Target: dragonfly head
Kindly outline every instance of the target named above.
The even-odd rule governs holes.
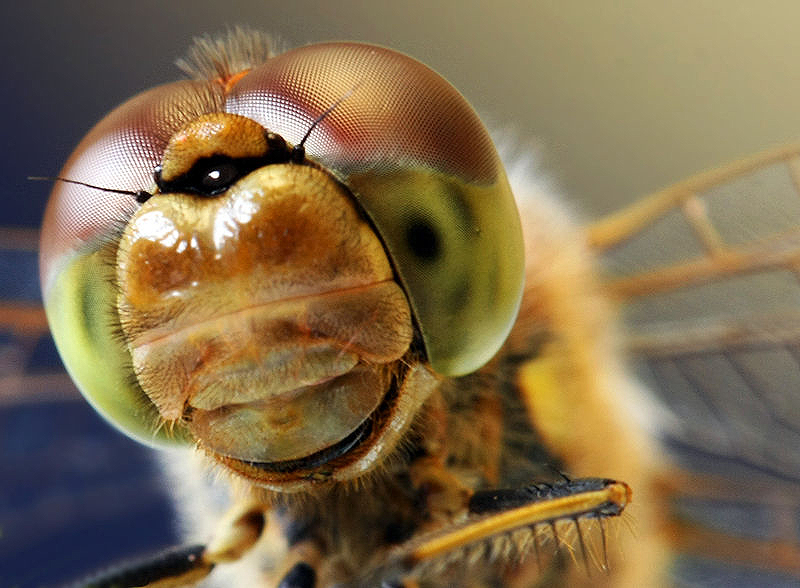
[[[354,479],[380,464],[393,450],[440,379],[472,373],[490,360],[504,342],[518,311],[523,279],[522,239],[518,214],[499,157],[483,125],[461,95],[431,69],[399,53],[368,45],[335,43],[300,48],[269,59],[220,83],[213,79],[179,82],[144,92],[110,113],[81,143],[60,176],[118,189],[113,194],[70,182],[56,185],[45,218],[41,269],[46,308],[59,350],[79,387],[99,411],[132,435],[147,441],[171,436],[196,443],[217,461],[262,485],[291,491],[308,483]],[[125,191],[152,196],[132,199]]]

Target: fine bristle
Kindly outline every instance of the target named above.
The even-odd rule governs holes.
[[[195,38],[193,46],[188,50],[186,57],[177,60],[176,65],[190,77],[199,80],[227,80],[239,73],[261,64],[277,53],[275,39],[266,33],[238,26],[228,30],[224,35],[212,37],[207,35]]]

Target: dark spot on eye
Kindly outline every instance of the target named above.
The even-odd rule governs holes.
[[[406,242],[411,252],[418,258],[423,261],[432,261],[438,258],[441,253],[441,241],[438,233],[431,223],[426,220],[413,220],[406,229],[405,236]]]

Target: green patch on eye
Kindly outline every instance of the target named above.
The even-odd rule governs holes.
[[[345,181],[375,225],[387,249],[411,304],[433,369],[442,375],[457,376],[475,371],[491,359],[503,344],[516,318],[521,298],[524,275],[524,253],[520,221],[515,202],[505,175],[499,169],[494,183],[475,184],[453,175],[421,167],[411,169],[391,170],[378,169],[349,175]]]
[[[188,432],[182,427],[158,426],[161,421],[156,408],[137,384],[132,369],[129,353],[122,339],[115,316],[116,294],[112,281],[113,268],[100,250],[76,255],[60,271],[45,298],[45,308],[56,345],[68,372],[85,398],[106,420],[126,434],[143,443],[158,446],[184,444],[189,441]]]

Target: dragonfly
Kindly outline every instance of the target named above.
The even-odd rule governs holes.
[[[484,127],[453,89],[427,68],[394,51],[354,44],[315,45],[267,58],[265,37],[234,31],[226,40],[200,42],[190,69],[201,80],[162,87],[136,97],[95,128],[66,168],[41,236],[47,311],[62,355],[92,405],[136,439],[188,440],[201,451],[168,447],[154,476],[173,489],[177,515],[204,546],[176,552],[178,573],[187,583],[210,572],[209,581],[255,585],[648,585],[695,582],[790,585],[800,577],[800,552],[797,544],[800,400],[800,197],[798,197],[798,146],[766,152],[715,170],[705,171],[585,227],[575,223],[520,158],[506,160],[508,182]],[[303,284],[298,299],[320,297],[313,287],[329,279],[367,272],[367,284],[390,284],[364,297],[365,283],[337,287],[318,312],[279,305],[281,323],[268,329],[270,341],[314,332],[317,339],[336,340],[335,354],[322,346],[323,365],[348,365],[332,373],[303,371],[320,363],[305,346],[296,361],[285,351],[280,362],[260,360],[290,382],[290,402],[270,406],[236,385],[200,387],[181,398],[191,378],[201,379],[200,362],[185,353],[194,344],[217,375],[227,365],[215,360],[249,335],[258,288]],[[9,407],[36,396],[53,402],[77,397],[65,375],[18,373],[50,343],[40,307],[9,302],[4,321],[9,332],[6,391]],[[199,214],[192,207],[221,205],[234,191],[242,196],[225,212],[204,213],[215,255],[231,255],[211,269],[193,273],[201,265],[181,252],[197,250]],[[306,249],[302,272],[270,286],[272,255]],[[119,138],[118,127],[165,114],[152,137],[137,138],[135,157]],[[9,231],[7,254],[30,268],[33,236]],[[260,235],[227,249],[224,239],[265,214]],[[358,326],[331,335],[325,320],[339,306]],[[172,332],[190,333],[181,346],[152,353]],[[354,347],[373,357],[348,381]],[[284,198],[289,185],[314,187],[315,198]],[[211,461],[233,486],[203,476],[203,462]],[[96,161],[138,157],[148,164],[102,167]],[[336,400],[339,389],[359,402],[329,402],[319,411],[321,389]],[[194,304],[204,321],[170,323]],[[200,289],[215,303],[187,303],[185,290]],[[365,112],[387,127],[348,127]],[[254,192],[291,212],[264,212]],[[115,299],[120,318],[110,321],[107,306],[85,303]],[[75,337],[90,330],[98,343],[88,351]],[[233,406],[255,403],[259,409],[217,411],[238,394]],[[161,290],[155,288],[181,272],[194,277]],[[172,563],[145,562],[144,569],[155,574]],[[388,374],[374,366],[399,362]],[[340,294],[355,289],[356,303]]]

